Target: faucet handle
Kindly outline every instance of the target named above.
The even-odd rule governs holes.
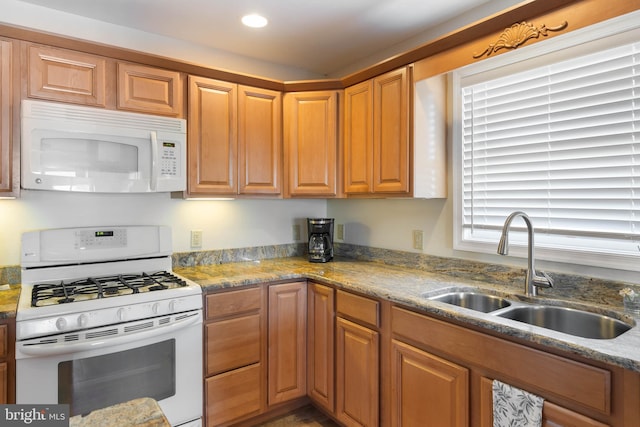
[[[540,276],[536,274],[533,279],[533,282],[534,286],[538,287],[551,288],[555,285],[553,280],[547,273],[543,272],[538,272],[543,276]]]

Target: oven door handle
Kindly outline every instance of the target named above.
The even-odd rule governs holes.
[[[17,342],[16,347],[17,352],[30,356],[44,356],[64,354],[98,349],[136,342],[141,340],[169,334],[174,334],[178,331],[202,322],[201,312],[199,311],[191,316],[163,326],[156,327],[146,330],[113,337],[106,337],[101,340],[92,340],[76,343],[61,342],[25,345],[25,343]],[[17,353],[15,358],[20,358]]]

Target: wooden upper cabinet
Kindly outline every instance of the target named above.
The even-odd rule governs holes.
[[[188,192],[195,195],[204,194],[236,195],[237,191],[237,122],[236,118],[237,106],[237,85],[222,81],[193,76],[189,76],[188,103]]]
[[[239,194],[268,195],[280,195],[282,190],[282,93],[275,91],[244,86],[238,86],[238,174]]]
[[[13,156],[12,143],[13,131],[12,133],[13,119],[13,81],[12,77],[13,61],[13,47],[11,41],[0,40],[0,146],[0,195],[11,192],[13,187],[12,178],[12,160]]]
[[[339,127],[338,113],[339,91],[334,91],[289,92],[284,96],[285,174],[285,194],[290,197],[334,197],[338,194],[337,177],[338,125]]]
[[[27,93],[28,97],[101,107],[107,107],[107,81],[106,77],[107,59],[98,56],[67,50],[37,45],[27,45]]]
[[[188,142],[189,174],[188,193],[197,196],[235,196],[239,195],[278,196],[282,193],[282,96],[280,92],[250,87],[202,77],[190,76],[188,84]]]
[[[370,193],[373,187],[373,81],[370,80],[345,89],[345,128],[344,161],[344,190],[346,194],[361,193]]]
[[[344,154],[344,190],[347,195],[359,195],[381,193],[403,195],[409,194],[411,187],[410,179],[409,102],[409,69],[405,67],[377,77],[373,79],[345,89],[345,131]]]
[[[165,70],[141,65],[119,62],[117,66],[117,109],[126,110],[143,113],[181,117],[183,113],[183,92],[184,81],[181,73],[174,71]]]
[[[384,74],[374,79],[373,136],[373,169],[374,173],[373,184],[373,191],[377,193],[408,193],[410,189],[409,174],[409,89],[407,67]]]

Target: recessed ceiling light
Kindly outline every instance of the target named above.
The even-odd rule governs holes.
[[[246,15],[242,17],[242,20],[243,24],[249,27],[256,28],[261,28],[267,25],[268,21],[266,18],[260,15],[256,14],[249,14],[251,15]]]

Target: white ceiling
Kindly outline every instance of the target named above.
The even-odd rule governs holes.
[[[446,22],[479,9],[501,9],[505,3],[514,5],[518,1],[500,0],[21,0],[24,2],[168,37],[276,64],[305,69],[317,75],[330,75],[370,58],[370,66],[381,59],[377,57],[384,52],[384,58],[406,51],[406,42]],[[248,13],[260,13],[269,19],[269,25],[261,29],[246,28],[240,22],[240,17]]]

